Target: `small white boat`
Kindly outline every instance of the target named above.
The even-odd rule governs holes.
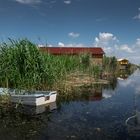
[[[121,80],[125,80],[123,78],[119,77],[117,77],[117,79],[123,81]]]
[[[10,98],[11,100],[11,102],[16,103],[20,103],[24,105],[30,105],[37,106],[45,104],[48,104],[56,101],[57,93],[56,91],[35,91],[30,93],[28,92],[23,92],[25,93],[21,95],[11,94]]]
[[[3,95],[8,94],[8,88],[0,88],[0,95]]]

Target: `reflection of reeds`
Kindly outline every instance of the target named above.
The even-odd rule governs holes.
[[[42,121],[40,118],[40,117],[30,114],[31,115],[26,115],[26,112],[23,112],[23,107],[25,106],[19,105],[16,109],[14,104],[11,104],[8,106],[3,105],[2,107],[0,103],[0,134],[2,134],[0,138],[3,139],[21,139],[22,136],[22,139],[30,139],[28,138],[34,139],[34,138],[41,127]],[[47,119],[49,118],[49,113],[47,114],[46,112],[45,116],[46,120],[47,123]],[[6,135],[6,134],[8,130],[8,135]],[[28,111],[27,109],[26,111]]]
[[[90,55],[86,54],[82,54],[78,56],[66,56],[68,55],[61,56],[54,56],[48,53],[43,53],[39,51],[38,47],[27,39],[14,41],[10,39],[9,43],[5,43],[1,44],[0,51],[0,82],[0,86],[4,87],[8,87],[15,88],[31,90],[36,89],[50,89],[54,88],[56,89],[59,85],[60,87],[63,81],[63,84],[67,77],[71,73],[77,73],[80,71],[83,73],[89,73],[87,74],[97,76],[99,71],[97,67],[90,66]]]

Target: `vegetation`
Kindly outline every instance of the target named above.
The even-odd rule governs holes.
[[[26,106],[19,105],[21,106],[15,107],[15,105],[14,104],[10,104],[7,106],[3,105],[2,107],[0,103],[0,133],[1,139],[12,139],[10,140],[17,139],[35,139],[34,137],[41,128],[43,120],[46,125],[48,120],[50,116],[51,115],[47,112],[45,112],[45,117],[44,121],[42,118],[43,114],[39,115],[40,116],[35,116],[34,112],[35,108],[31,108]],[[8,131],[8,136],[7,134]]]
[[[116,57],[112,56],[114,57],[110,57],[104,56],[103,61],[103,67],[104,71],[111,73],[115,71],[117,68],[117,61]]]
[[[90,66],[90,55],[88,54],[82,54],[78,56],[54,56],[48,53],[44,53],[39,51],[38,47],[27,39],[14,41],[10,39],[8,43],[5,43],[1,44],[0,49],[0,81],[0,86],[3,87],[9,87],[14,88],[31,90],[38,89],[46,89],[56,87],[56,85],[62,83],[62,81],[66,80],[67,76],[71,73],[79,72],[83,73],[88,73],[93,76],[94,75],[97,79],[99,76],[99,68],[96,66]]]
[[[10,38],[8,43],[2,43],[0,46],[0,81],[0,87],[7,87],[20,89],[31,90],[39,90],[53,89],[57,90],[58,89],[63,88],[63,84],[65,86],[67,81],[72,79],[73,78],[72,84],[73,86],[76,82],[77,78],[79,75],[79,80],[77,81],[83,81],[80,79],[83,79],[84,83],[98,81],[98,79],[102,77],[102,74],[107,73],[112,74],[116,72],[117,66],[117,59],[114,57],[106,57],[106,55],[103,59],[103,69],[96,65],[91,65],[90,61],[91,59],[91,55],[89,54],[81,54],[78,56],[69,56],[65,55],[61,56],[55,56],[48,53],[44,53],[40,51],[39,50],[37,46],[28,40],[27,39],[19,40],[11,40]],[[84,75],[84,78],[80,78],[83,77]]]
[[[10,87],[21,88],[25,87],[29,88],[35,86],[39,84],[41,80],[43,70],[43,61],[41,57],[40,53],[34,44],[27,40],[23,40],[17,41],[10,40],[10,43],[8,44],[4,43],[1,45],[0,52],[0,58],[1,56],[0,63],[0,76],[1,74],[0,80],[0,84],[4,87]]]

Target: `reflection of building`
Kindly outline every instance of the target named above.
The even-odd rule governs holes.
[[[124,80],[128,78],[128,74],[120,74],[120,78],[124,79]]]
[[[102,89],[101,88],[99,89],[92,89],[92,91],[90,95],[89,96],[89,101],[98,101],[102,99],[103,98],[102,95]]]
[[[128,67],[129,61],[126,59],[118,59],[117,62],[119,66],[120,67],[118,68],[123,70],[124,68],[124,70]]]
[[[102,90],[102,88],[98,89],[96,89],[92,90],[92,94],[90,94],[89,99],[89,101],[99,101],[105,98],[109,98],[112,97],[113,93],[114,94],[113,90],[108,90],[110,89],[106,90]]]
[[[118,78],[120,80],[124,80],[128,78],[128,74],[126,73],[119,73]]]
[[[78,55],[83,53],[87,53],[91,54],[92,57],[91,62],[92,64],[101,65],[102,65],[103,61],[103,58],[104,52],[102,48],[92,47],[76,47],[78,48],[74,47],[40,47],[40,49],[39,47],[40,51],[45,52],[47,52],[54,55]]]

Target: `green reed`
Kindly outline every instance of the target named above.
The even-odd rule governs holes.
[[[82,54],[78,56],[70,56],[66,55],[60,56],[55,56],[48,53],[43,52],[39,51],[39,48],[34,44],[28,40],[27,39],[17,40],[11,40],[10,38],[8,43],[2,43],[0,46],[0,86],[3,87],[9,87],[14,88],[31,90],[38,89],[47,89],[51,88],[51,89],[58,83],[59,85],[66,80],[67,74],[68,76],[71,72],[72,73],[80,71],[85,73],[87,71],[92,71],[96,68],[92,69],[93,65],[90,69],[90,55],[86,54]],[[95,72],[89,72],[94,75],[97,70],[97,68]]]
[[[4,87],[9,87],[23,89],[21,88],[28,89],[39,89],[45,87],[52,87],[54,83],[55,83],[64,79],[65,79],[66,75],[73,71],[77,70],[79,67],[79,57],[73,56],[54,56],[48,53],[44,53],[40,52],[38,47],[27,39],[14,41],[16,40],[14,40],[9,39],[9,43],[2,43],[0,47],[0,85]]]

